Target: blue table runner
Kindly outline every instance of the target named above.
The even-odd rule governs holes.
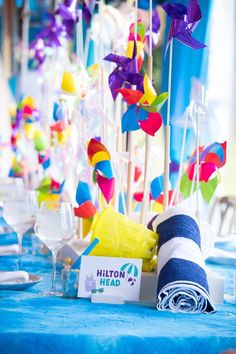
[[[23,267],[26,271],[43,276],[43,280],[35,286],[27,290],[18,292],[0,290],[0,354],[9,354],[54,353],[58,354],[97,353],[117,353],[121,354],[138,353],[182,354],[189,353],[193,354],[210,353],[217,354],[228,348],[236,348],[236,303],[233,298],[233,279],[236,275],[236,267],[229,266],[225,267],[212,265],[211,268],[217,271],[224,277],[226,285],[225,291],[228,295],[228,299],[223,305],[217,306],[217,312],[209,315],[203,314],[192,315],[188,314],[175,314],[167,312],[160,312],[151,306],[135,304],[117,305],[92,304],[88,299],[71,299],[42,297],[41,292],[49,290],[51,277],[51,258],[47,256],[26,254],[22,256]],[[17,259],[13,257],[0,257],[0,269],[14,269]],[[30,249],[30,236],[25,236],[24,241],[24,247]]]

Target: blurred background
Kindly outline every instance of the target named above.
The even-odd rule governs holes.
[[[234,178],[236,174],[236,121],[235,117],[236,107],[235,93],[236,73],[235,39],[236,33],[236,4],[234,0],[199,0],[202,13],[202,19],[193,35],[207,45],[203,51],[195,51],[175,41],[173,63],[171,116],[172,122],[180,120],[191,101],[191,89],[195,80],[205,87],[207,94],[208,115],[201,127],[201,145],[208,145],[216,141],[221,142],[227,141],[227,163],[222,172],[222,182],[218,190],[218,194],[236,194]],[[53,12],[61,2],[48,0],[0,0],[0,93],[1,97],[0,112],[0,176],[7,175],[11,165],[11,157],[10,148],[11,136],[10,113],[12,108],[24,95],[32,95],[42,116],[42,121],[48,118],[49,113],[48,108],[49,103],[45,97],[45,91],[48,86],[55,91],[57,78],[61,72],[76,63],[79,50],[75,31],[63,46],[63,51],[55,53],[49,46],[45,51],[46,59],[41,67],[35,61],[35,51],[33,54],[31,45],[36,39],[38,34],[45,29],[50,21],[48,14]],[[124,41],[127,37],[127,24],[130,18],[134,18],[134,7],[131,1],[105,1],[103,5],[103,12],[99,20],[99,6],[94,3],[94,15],[90,24],[83,22],[83,41],[82,45],[86,56],[85,68],[90,67],[112,51],[123,54]],[[161,20],[158,43],[154,50],[154,66],[153,83],[158,93],[167,89],[168,56],[164,56],[165,46],[169,28],[169,20],[160,6],[163,1],[157,1],[153,4],[158,9]],[[171,161],[178,163],[180,154],[183,127],[177,124],[172,130],[171,141]],[[163,154],[163,132],[160,132],[154,144],[154,163],[158,174],[162,169],[162,165],[158,163]],[[148,1],[138,1],[139,15],[148,28]],[[192,126],[188,132],[186,159],[190,156],[193,150]],[[146,59],[144,58],[143,73],[146,69]],[[142,138],[137,135],[136,139],[142,144]],[[51,94],[50,89],[46,94],[49,98]],[[101,53],[95,48],[102,48]]]

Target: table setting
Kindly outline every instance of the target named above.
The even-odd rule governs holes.
[[[4,41],[4,49],[10,44],[9,53],[14,47],[16,32],[20,31],[15,57],[11,56],[12,66],[17,73],[17,82],[3,131],[0,123],[0,354],[88,353],[192,353],[226,354],[228,350],[236,353],[236,197],[225,194],[228,186],[227,174],[232,167],[232,141],[220,131],[215,113],[221,104],[212,96],[206,56],[211,54],[212,43],[207,34],[215,22],[211,19],[212,3],[201,0],[161,1],[121,1],[116,2],[67,0],[34,2],[23,0],[8,6],[6,1],[0,1],[0,20],[4,14],[13,27],[17,18],[19,26]],[[7,58],[3,56],[3,69]],[[0,21],[5,30],[6,22]]]

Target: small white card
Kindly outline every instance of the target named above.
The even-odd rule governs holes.
[[[133,301],[138,301],[139,297],[141,277],[141,273],[142,259],[115,258],[111,257],[82,256],[79,279],[78,293],[78,297],[91,297],[92,294],[102,294],[110,296],[118,296],[123,297],[124,300]]]

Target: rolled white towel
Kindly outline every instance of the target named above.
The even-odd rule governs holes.
[[[29,281],[29,276],[27,272],[23,271],[1,271],[0,274],[0,284],[10,284],[25,283]]]
[[[0,256],[3,255],[9,255],[13,254],[11,255],[18,254],[19,252],[19,248],[18,244],[14,244],[10,245],[0,246]]]

